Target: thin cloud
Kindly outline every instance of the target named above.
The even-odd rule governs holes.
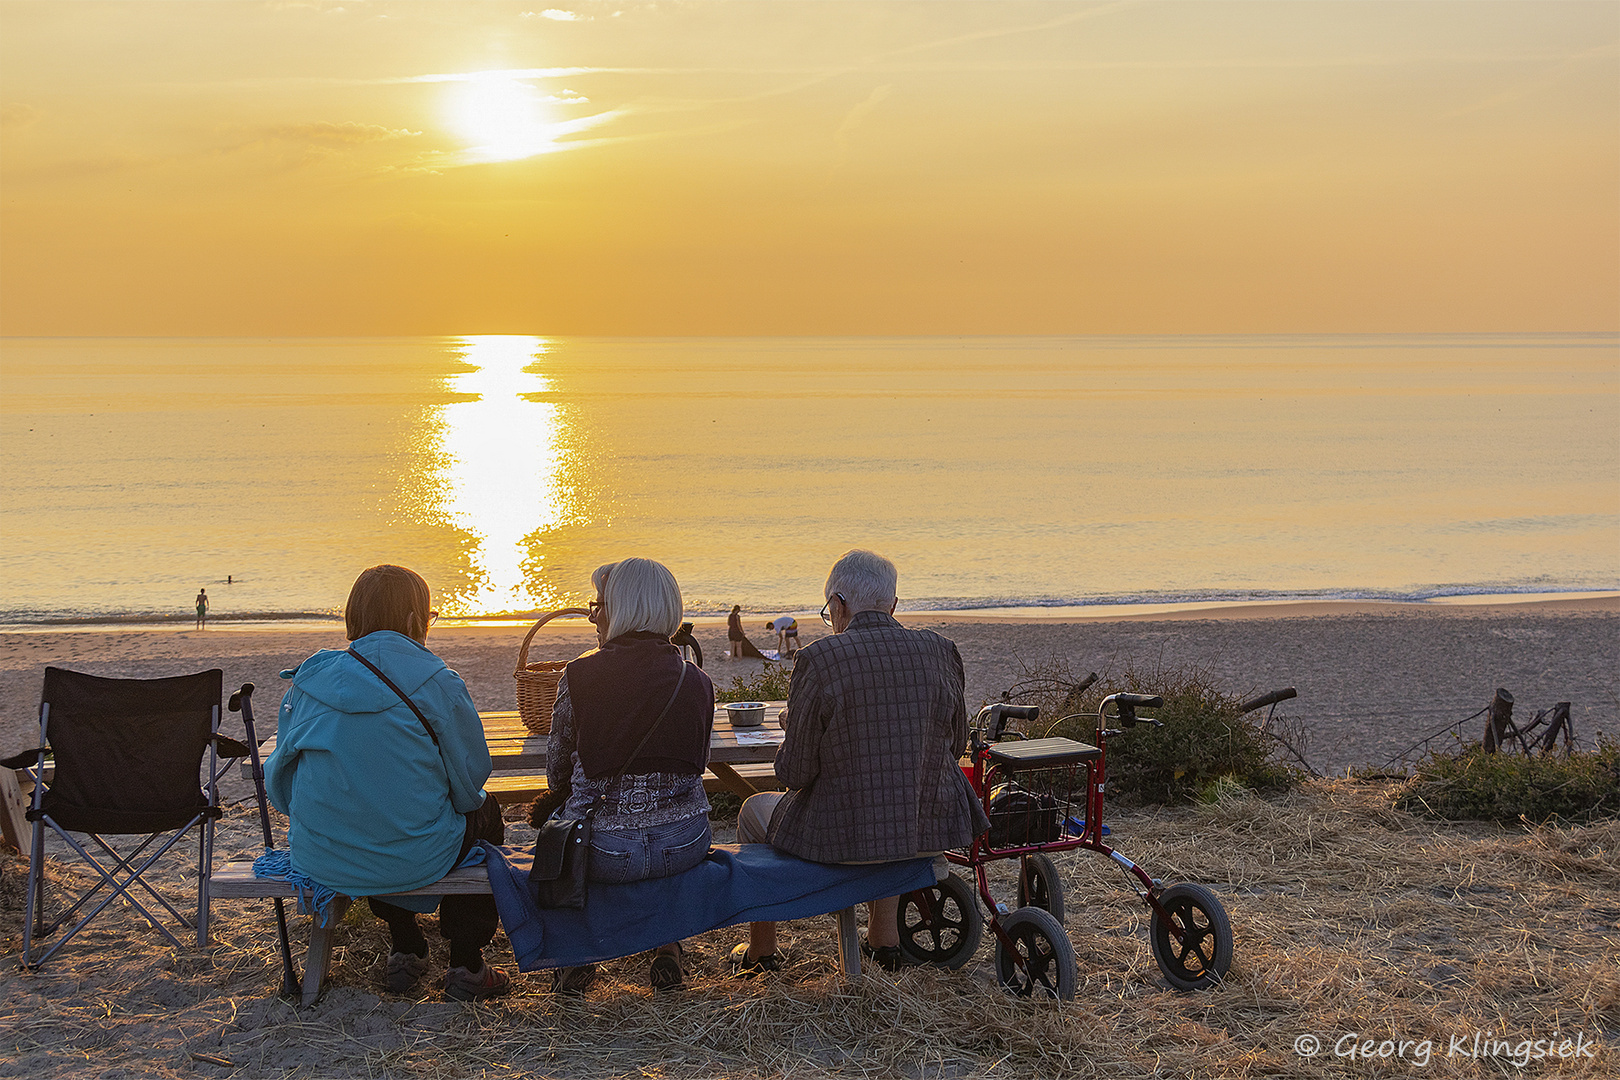
[[[1589,61],[1613,59],[1620,53],[1620,44],[1606,43],[1571,55],[1559,57],[1542,72],[1520,80],[1513,85],[1484,99],[1441,115],[1438,119],[1450,121],[1472,113],[1487,110],[1528,98],[1555,84],[1569,73]]]
[[[421,136],[422,132],[354,122],[330,122],[321,121],[273,126],[264,129],[265,134],[271,137],[327,148],[346,148]]]
[[[448,169],[526,159],[574,150],[603,141],[599,139],[570,139],[566,137],[586,131],[629,114],[629,110],[611,110],[548,125],[544,136],[527,153],[491,155],[488,148],[476,146],[457,151],[426,151],[413,162],[399,166],[397,171],[438,173]]]
[[[877,87],[861,102],[854,106],[834,133],[833,138],[835,149],[835,162],[840,165],[847,161],[849,146],[849,137],[884,99],[888,97],[892,89],[891,84],[884,84]]]
[[[31,126],[41,118],[39,110],[25,103],[8,103],[0,107],[0,130],[15,131]]]

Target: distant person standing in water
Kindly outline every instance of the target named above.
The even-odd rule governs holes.
[[[205,588],[201,588],[195,601],[196,615],[196,629],[205,628],[209,604]]]

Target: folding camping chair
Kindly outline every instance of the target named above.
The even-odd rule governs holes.
[[[33,823],[22,958],[24,967],[37,968],[117,899],[132,907],[177,948],[182,944],[147,905],[156,902],[186,930],[195,928],[199,948],[206,944],[214,823],[219,816],[217,781],[234,761],[249,754],[246,745],[219,735],[222,670],[148,680],[104,678],[47,666],[42,694],[39,747],[0,762],[13,769],[30,765],[35,787],[27,819]],[[44,916],[44,830],[48,824],[97,875],[96,883],[46,926]],[[194,923],[168,901],[144,875],[194,827],[198,827],[198,902]],[[97,901],[68,932],[39,957],[34,956],[34,938],[48,936],[93,900]],[[120,853],[105,836],[143,836],[133,849]],[[209,764],[207,784],[198,782],[205,750]],[[53,756],[54,774],[47,775],[46,751]],[[91,844],[82,844],[69,833],[85,834]]]

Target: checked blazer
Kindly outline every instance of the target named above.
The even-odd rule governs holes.
[[[808,644],[798,652],[782,722],[786,737],[775,759],[775,774],[789,789],[772,814],[768,835],[773,846],[811,861],[836,863],[897,860],[966,846],[990,824],[957,763],[968,739],[963,665],[955,643],[931,631],[905,628],[885,612],[857,612],[844,632]]]

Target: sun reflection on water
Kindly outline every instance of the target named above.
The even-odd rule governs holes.
[[[543,606],[558,606],[532,563],[529,536],[559,523],[564,515],[562,477],[565,453],[560,436],[560,409],[555,403],[527,400],[522,396],[552,389],[548,376],[523,370],[547,351],[545,339],[526,336],[484,336],[461,338],[462,359],[477,370],[448,376],[447,389],[477,398],[442,406],[443,509],[451,524],[475,538],[476,547],[468,553],[472,574],[470,586],[442,597],[441,608],[449,615],[472,616],[531,611]]]

